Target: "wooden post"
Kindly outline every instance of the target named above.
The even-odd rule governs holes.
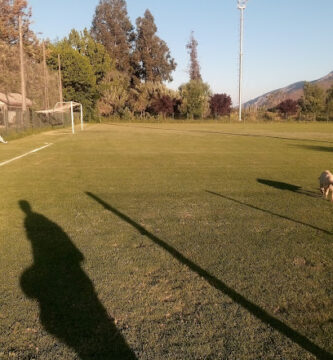
[[[8,127],[9,129],[8,122],[8,112],[7,105],[5,105],[4,108],[4,121],[6,129],[6,133],[8,133]]]
[[[26,85],[25,78],[26,80],[25,74],[24,61],[23,44],[22,25],[22,18],[20,14],[19,19],[19,40],[20,58],[20,62],[21,78],[22,108],[22,120],[26,109]]]
[[[61,69],[61,65],[60,54],[58,54],[58,73],[59,89],[59,102],[63,103],[63,99],[62,82]]]
[[[59,97],[59,102],[62,103],[63,103],[63,99],[62,82],[61,67],[61,63],[60,54],[58,54],[58,79]],[[61,113],[61,118],[63,125],[65,125],[64,122],[64,115],[65,114]]]
[[[70,104],[71,110],[71,118],[72,130],[72,134],[76,133],[75,132],[74,127],[74,114],[73,107],[73,103],[71,100]]]
[[[80,106],[80,118],[81,126],[81,130],[83,130],[83,107],[81,103]]]
[[[44,107],[45,109],[49,109],[49,105],[48,86],[48,75],[46,61],[45,44],[44,40],[42,45],[43,55],[43,63],[44,81]]]

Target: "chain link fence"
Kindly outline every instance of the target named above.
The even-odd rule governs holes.
[[[44,128],[49,128],[57,126],[70,126],[71,121],[69,112],[62,113],[48,114],[37,113],[39,110],[52,109],[59,100],[59,77],[58,72],[49,70],[43,60],[43,48],[41,44],[34,46],[34,49],[26,49],[26,53],[24,57],[24,72],[26,87],[26,111],[22,111],[22,103],[23,101],[21,85],[21,74],[19,50],[18,45],[9,45],[0,41],[0,135],[5,137],[14,132],[22,132],[33,129]]]

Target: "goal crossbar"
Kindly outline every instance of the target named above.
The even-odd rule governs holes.
[[[80,116],[81,130],[83,130],[83,109],[82,104],[77,102],[71,101],[67,102],[57,102],[53,108],[44,110],[37,111],[37,113],[45,114],[62,113],[66,111],[70,110],[71,116],[72,133],[74,134],[75,133],[74,122],[74,109],[76,108],[80,108]]]

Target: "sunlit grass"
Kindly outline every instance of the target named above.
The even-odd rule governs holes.
[[[73,136],[55,132],[40,134],[11,142],[0,147],[1,162],[52,141],[53,146],[1,168],[2,206],[0,210],[0,260],[1,266],[0,291],[0,358],[34,359],[109,359],[128,358],[149,359],[305,359],[330,358],[333,351],[332,274],[332,204],[319,197],[318,175],[332,165],[333,125],[327,124],[162,124],[91,125],[85,132]],[[32,212],[25,209],[19,201],[28,202]],[[96,317],[102,325],[96,326]]]

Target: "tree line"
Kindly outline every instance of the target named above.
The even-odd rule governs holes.
[[[91,28],[78,31],[74,29],[64,38],[55,42],[45,41],[46,60],[48,68],[47,85],[43,84],[47,80],[43,69],[43,48],[42,43],[30,28],[31,12],[27,0],[0,0],[0,92],[20,92],[20,86],[18,54],[18,17],[22,18],[23,40],[26,59],[28,96],[33,100],[35,108],[40,109],[59,100],[57,93],[59,56],[61,60],[61,71],[62,95],[64,101],[75,101],[83,104],[87,120],[102,116],[106,117],[115,116],[127,118],[135,116],[144,117],[157,116],[183,118],[203,118],[230,115],[232,104],[230,96],[226,94],[213,94],[208,83],[203,81],[198,60],[198,43],[192,31],[186,47],[189,57],[189,81],[179,87],[177,91],[169,89],[165,83],[172,81],[172,75],[177,65],[165,41],[158,36],[154,17],[147,8],[143,16],[137,18],[133,27],[127,12],[126,0],[100,0],[93,16]],[[299,100],[286,99],[266,112],[277,113],[283,118],[289,117],[316,120],[331,119],[333,115],[333,86],[326,91],[311,83],[305,83],[303,97]]]
[[[293,117],[300,119],[317,120],[330,120],[333,116],[333,85],[328,89],[326,91],[317,85],[309,82],[305,82],[303,96],[299,100],[287,99],[281,102],[276,106],[267,111],[280,113],[284,118]]]
[[[64,38],[55,42],[46,41],[46,55],[48,70],[53,75],[57,73],[59,64],[59,55],[61,60],[61,76],[64,101],[75,101],[83,104],[87,118],[92,120],[97,116],[117,116],[121,117],[136,116],[144,117],[151,116],[165,116],[196,118],[226,115],[231,111],[231,97],[225,94],[212,94],[209,85],[202,80],[197,55],[197,43],[192,32],[187,47],[190,57],[189,81],[176,91],[167,87],[166,82],[172,81],[172,74],[177,65],[165,41],[158,36],[154,17],[147,8],[144,14],[136,19],[135,26],[132,25],[127,12],[126,0],[100,0],[94,12],[91,28],[78,31],[74,29]],[[41,42],[30,28],[31,12],[27,0],[0,0],[0,47],[6,48],[6,55],[2,56],[2,65],[6,62],[4,70],[10,68],[10,56],[15,57],[18,40],[18,17],[23,18],[23,28],[24,48],[28,63],[37,65],[43,62]],[[0,81],[0,87],[7,81],[18,82],[19,78],[9,71]],[[11,85],[6,88],[18,88]]]

